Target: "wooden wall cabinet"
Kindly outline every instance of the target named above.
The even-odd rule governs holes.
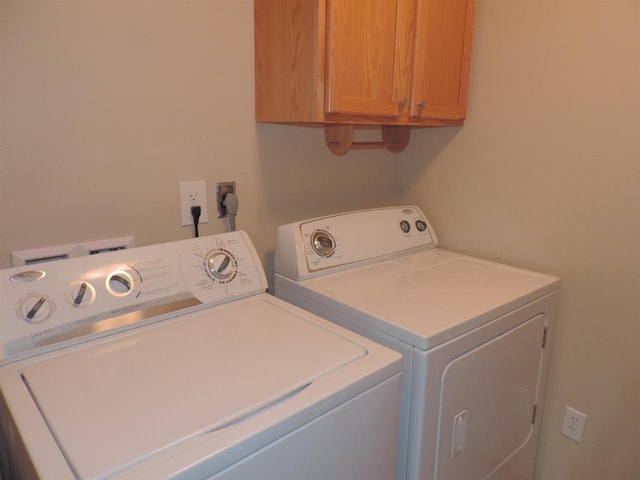
[[[324,126],[327,143],[334,153],[345,153],[351,148],[385,147],[393,151],[401,151],[409,141],[409,127],[414,126],[450,126],[463,124],[466,112],[473,18],[476,0],[254,0],[255,32],[256,120],[262,122],[305,124]],[[355,143],[351,141],[353,128],[358,125],[382,125],[382,142]]]

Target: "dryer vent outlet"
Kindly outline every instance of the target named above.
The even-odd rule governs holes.
[[[562,434],[579,443],[581,442],[587,417],[587,415],[572,408],[567,406],[562,428]]]

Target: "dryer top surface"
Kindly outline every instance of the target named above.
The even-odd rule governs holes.
[[[521,306],[558,288],[558,278],[437,249],[434,249],[298,282],[301,289],[332,307],[394,337],[423,349],[431,348],[481,325],[487,321]]]

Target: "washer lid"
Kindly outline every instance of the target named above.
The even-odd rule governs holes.
[[[551,276],[461,255],[439,249],[434,249],[371,265],[299,282],[302,288],[321,295],[323,302],[361,322],[416,347],[425,350],[441,344],[558,288],[558,279]]]
[[[28,364],[23,370],[23,378],[48,425],[76,475],[82,478],[103,478],[200,434],[221,429],[303,388],[319,377],[367,354],[365,348],[265,300],[251,299],[196,313],[134,332],[104,340]]]

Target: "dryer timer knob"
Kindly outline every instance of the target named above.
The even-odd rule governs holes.
[[[317,230],[312,233],[311,239],[311,245],[315,252],[319,255],[323,257],[328,257],[334,254],[335,250],[335,242],[332,236],[327,231],[321,230]]]

